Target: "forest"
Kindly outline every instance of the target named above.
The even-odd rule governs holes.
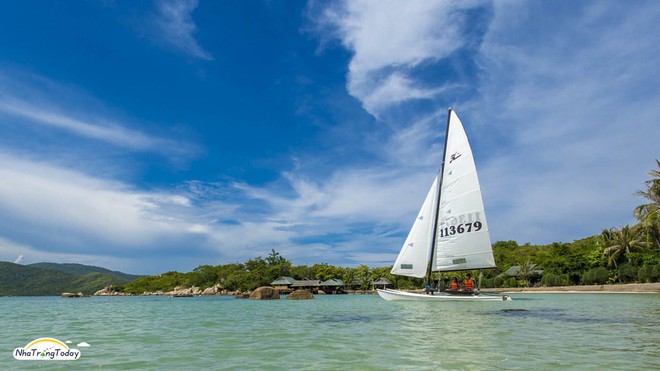
[[[532,286],[554,286],[656,282],[660,281],[660,161],[656,160],[657,169],[649,172],[650,178],[636,194],[644,199],[644,203],[632,210],[637,224],[603,229],[601,234],[567,243],[556,242],[549,245],[532,245],[528,243],[521,245],[514,241],[500,241],[492,245],[497,268],[483,271],[481,288]],[[169,272],[153,276],[145,276],[124,284],[116,285],[112,289],[121,292],[135,294],[159,291],[169,291],[177,287],[198,287],[202,289],[218,284],[228,291],[249,291],[261,286],[266,286],[281,276],[290,276],[296,279],[308,278],[322,280],[338,278],[356,288],[369,290],[372,280],[382,277],[387,278],[399,289],[413,289],[422,287],[422,279],[390,275],[391,266],[371,268],[365,265],[348,268],[323,263],[311,265],[294,265],[274,249],[270,254],[264,258],[258,256],[243,263],[232,263],[221,265],[201,265],[189,273]],[[470,273],[477,278],[479,271],[468,272],[434,273],[433,279],[441,289],[454,276],[462,279],[464,274]],[[518,267],[516,274],[509,276],[502,273],[514,266]]]

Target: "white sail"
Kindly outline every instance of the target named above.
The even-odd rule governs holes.
[[[430,189],[415,221],[406,239],[391,271],[391,274],[415,277],[421,278],[425,276],[431,252],[431,247],[433,243],[433,234],[435,211],[437,206],[438,184],[438,176],[434,182]]]
[[[452,271],[491,268],[496,267],[494,260],[481,193],[473,157],[463,126],[456,114],[450,108],[448,116],[442,172],[437,176],[427,196],[416,220],[391,271],[392,274],[416,277],[420,278],[426,276],[429,260],[433,271]],[[377,289],[379,296],[386,300],[459,301],[508,301],[513,299],[507,295],[489,295],[470,290],[453,290],[438,294],[428,291],[424,293],[414,293],[390,289]]]
[[[448,124],[442,180],[440,194],[440,204],[437,223],[437,234],[436,238],[434,271],[446,271],[465,270],[496,267],[494,260],[480,188],[473,155],[461,122],[456,114],[451,109]]]

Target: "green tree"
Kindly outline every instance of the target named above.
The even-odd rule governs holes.
[[[293,278],[298,279],[310,278],[313,277],[313,273],[311,269],[306,265],[299,265],[297,266],[292,266],[290,272],[290,274]]]
[[[224,286],[227,290],[234,291],[250,291],[261,285],[255,282],[255,275],[250,272],[244,271],[234,271],[226,278],[224,282]]]
[[[648,242],[656,247],[660,246],[660,161],[655,160],[659,170],[653,170],[648,173],[653,178],[645,182],[646,190],[641,190],[635,193],[647,199],[649,203],[638,206],[633,213],[639,222],[640,228],[646,235]]]
[[[625,263],[620,266],[619,265],[618,274],[619,281],[625,283],[634,282],[637,277],[638,271],[638,269],[634,266],[631,264]]]
[[[528,287],[529,287],[529,279],[532,274],[533,270],[533,265],[529,259],[524,261],[519,265],[518,276],[524,281],[525,285],[523,286]]]
[[[539,263],[544,269],[544,275],[550,273],[558,276],[565,274],[569,277],[569,283],[574,284],[579,283],[584,272],[590,268],[593,262],[591,258],[593,250],[598,248],[593,239],[586,239],[568,243],[559,243],[555,242],[547,247],[547,253]]]
[[[284,258],[277,252],[273,249],[271,249],[271,253],[269,255],[266,259],[267,264],[270,266],[274,266],[283,262],[287,260]]]
[[[275,280],[281,276],[288,276],[291,274],[291,270],[292,266],[290,262],[273,249],[272,249],[270,255],[265,259],[267,266],[266,271],[267,279],[271,282]]]
[[[341,278],[348,289],[349,288],[353,286],[354,286],[356,278],[356,274],[355,270],[351,268],[346,268],[348,269],[343,270]]]
[[[371,277],[371,273],[369,267],[365,265],[360,265],[354,269],[355,282],[361,290],[365,290],[369,289],[372,281]]]
[[[603,230],[601,235],[605,247],[603,254],[608,258],[608,265],[614,265],[615,269],[619,269],[617,262],[622,260],[626,255],[631,253],[631,252],[644,249],[645,245],[640,239],[640,235],[637,228],[633,227],[625,226],[620,229],[612,228]]]
[[[334,266],[330,265],[326,263],[320,264],[315,264],[310,268],[312,272],[314,278],[323,281],[334,278],[338,278],[342,276],[341,270]]]
[[[201,265],[196,268],[190,273],[188,275],[188,280],[190,285],[202,288],[210,287],[216,284],[219,280],[216,267],[209,265]]]

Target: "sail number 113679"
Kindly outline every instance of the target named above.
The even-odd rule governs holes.
[[[456,226],[450,226],[441,228],[439,233],[440,237],[452,236],[456,234],[468,233],[474,231],[479,231],[483,226],[482,222],[478,221],[474,221],[476,222],[470,223],[459,224]]]

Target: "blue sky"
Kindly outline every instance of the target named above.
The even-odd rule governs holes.
[[[277,250],[295,264],[391,266],[439,166],[447,107],[453,107],[463,121],[475,153],[492,239],[534,243],[568,242],[599,233],[602,228],[633,223],[632,209],[643,201],[632,194],[642,186],[660,153],[660,24],[660,5],[654,1],[497,1],[176,1],[19,1],[0,4],[0,260],[28,263],[47,261],[92,264],[142,275],[174,270],[189,271],[199,265],[239,262]]]

